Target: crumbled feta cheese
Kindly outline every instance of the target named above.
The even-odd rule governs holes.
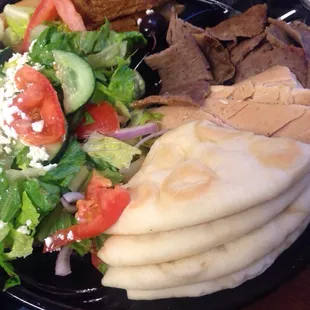
[[[49,246],[51,245],[53,240],[52,239],[51,237],[48,237],[43,240],[45,240],[45,244],[47,247],[51,247]]]
[[[3,109],[3,117],[5,122],[9,125],[14,121],[14,117],[13,116],[14,114],[18,114],[20,111],[18,107],[16,106],[9,106],[11,107],[7,107],[4,111]]]
[[[147,9],[146,12],[147,15],[150,15],[154,13],[154,10],[150,9]]]
[[[27,227],[26,225],[24,225],[20,226],[17,230],[17,232],[18,232],[22,234],[26,235],[30,234],[30,232]]]
[[[32,222],[29,218],[26,222],[26,225],[29,227],[32,223]]]
[[[30,146],[29,149],[29,153],[28,151],[27,157],[31,159],[29,166],[33,167],[34,168],[43,168],[43,165],[40,163],[49,159],[49,155],[47,153],[45,148],[44,147]]]
[[[44,127],[44,122],[45,121],[42,120],[32,123],[32,127],[33,131],[38,132],[42,132],[42,131]]]
[[[3,136],[0,136],[0,144],[10,144],[11,140],[10,139]]]
[[[4,227],[8,224],[0,220],[0,229],[4,228]]]
[[[4,149],[7,154],[9,154],[13,151],[12,150],[10,147],[6,146],[5,145]]]
[[[67,235],[67,239],[69,240],[73,240],[74,238],[74,236],[71,230],[70,230],[68,234]]]
[[[139,27],[142,22],[142,19],[140,18],[138,18],[137,20],[137,24]]]

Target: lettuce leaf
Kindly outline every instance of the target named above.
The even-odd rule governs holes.
[[[28,146],[23,148],[17,153],[15,160],[16,164],[17,165],[19,169],[25,169],[30,166],[29,165],[31,161],[31,160],[27,155],[29,152],[29,148]]]
[[[87,142],[83,145],[83,149],[94,161],[98,160],[102,160],[108,163],[118,169],[128,168],[132,160],[135,155],[140,155],[141,151],[134,147],[119,140],[115,139],[111,137],[107,137],[97,133],[92,133]]]
[[[5,6],[3,13],[6,19],[8,26],[18,39],[20,42],[23,38],[26,30],[32,13],[34,12],[34,8],[11,5],[9,4]]]
[[[147,110],[134,110],[131,114],[130,128],[131,127],[132,127],[140,125],[144,125],[145,123],[155,121],[155,122],[158,121],[162,120],[163,116],[163,114],[154,112],[151,112]]]
[[[19,189],[19,185],[16,183],[13,184],[8,186],[8,188],[0,193],[0,198],[1,202],[0,207],[0,220],[6,223],[10,222],[14,217],[21,207],[21,199]]]
[[[37,62],[46,66],[52,67],[53,59],[52,51],[56,49],[72,52],[82,57],[85,57],[91,55],[95,58],[99,57],[101,62],[107,66],[107,60],[113,64],[115,61],[112,57],[125,57],[131,54],[134,48],[137,48],[145,45],[146,41],[142,34],[138,32],[132,32],[118,33],[110,29],[110,23],[107,21],[99,30],[83,32],[65,32],[61,31],[55,26],[51,26],[43,31],[33,46],[30,56],[33,62]],[[111,48],[104,53],[102,51],[108,48]],[[101,52],[104,54],[95,56],[96,54]],[[125,50],[125,44],[122,42],[126,42],[126,52]]]
[[[77,222],[76,221],[73,215],[69,213],[60,205],[58,205],[55,209],[46,216],[41,222],[38,227],[36,237],[39,241],[43,242],[45,238],[46,238],[58,230],[66,228],[71,226],[75,224]]]
[[[22,257],[26,257],[32,253],[33,249],[32,244],[33,246],[33,242],[34,238],[29,235],[21,233],[14,229],[11,229],[11,230],[6,239],[5,238],[5,243],[10,245],[10,252],[2,254],[6,260],[11,260]]]
[[[3,243],[0,242],[0,267],[8,274],[9,278],[5,283],[4,287],[4,291],[5,290],[9,288],[21,284],[20,279],[16,273],[15,274],[14,269],[11,263],[6,260],[4,256],[4,247]]]
[[[58,230],[62,229],[67,228],[77,223],[75,217],[71,214],[66,211],[62,206],[58,206],[43,220],[39,226],[38,232],[36,236],[39,241],[43,242],[45,238],[51,235]],[[86,239],[79,242],[74,242],[69,245],[71,247],[81,256],[83,256],[89,252],[91,247],[91,239]]]
[[[128,106],[129,104],[143,96],[145,92],[145,82],[137,71],[131,69],[127,63],[119,60],[118,67],[112,76],[109,85],[107,86],[99,82],[96,83],[96,88],[94,94],[92,98],[92,102],[99,103],[103,100],[106,100],[110,102],[115,105],[120,103]]]
[[[116,43],[102,50],[101,52],[87,56],[87,60],[90,65],[91,65],[93,69],[104,68],[109,68],[117,65],[117,59],[119,58],[123,58],[123,60],[126,56],[127,50],[127,41],[122,41],[124,42]]]
[[[36,210],[36,209],[29,198],[26,192],[23,192],[22,197],[22,204],[21,211],[16,220],[16,224],[20,226],[24,225],[28,226],[29,230],[34,231],[39,222],[39,219],[40,215]],[[29,225],[28,221],[30,221]]]
[[[12,227],[9,223],[0,222],[0,244],[2,240],[7,236],[10,231]]]
[[[27,194],[32,202],[36,207],[39,213],[44,215],[54,209],[60,200],[60,190],[58,186],[51,184],[46,183],[35,179],[28,179],[24,184],[24,189]]]
[[[86,156],[85,152],[82,149],[80,144],[76,140],[72,140],[69,145],[64,155],[61,159],[58,164],[55,168],[48,171],[45,175],[40,178],[40,181],[57,185],[63,187],[68,187],[75,175],[81,168],[85,164]]]

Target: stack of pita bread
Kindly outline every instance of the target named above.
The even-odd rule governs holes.
[[[127,186],[131,194],[131,202],[115,225],[106,232],[111,235],[97,255],[110,266],[102,281],[103,285],[127,290],[128,299],[152,299],[201,296],[225,289],[235,287],[265,271],[285,249],[289,247],[303,231],[310,221],[310,145],[286,138],[271,138],[216,125],[208,121],[193,121],[170,131],[157,140],[149,152],[141,169],[129,182]]]

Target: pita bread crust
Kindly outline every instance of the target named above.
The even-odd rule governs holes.
[[[310,157],[310,146],[295,141],[282,138],[269,138],[218,126],[205,121],[198,121],[188,123],[167,133],[157,140],[146,158],[140,170],[130,181],[126,186],[130,192],[137,192],[136,188],[148,186],[152,188],[152,195],[132,195],[132,200],[116,224],[106,232],[110,234],[139,234],[172,230],[199,224],[240,212],[278,196],[293,185],[309,171]],[[283,151],[279,157],[279,150]],[[264,148],[259,146],[263,144]]]

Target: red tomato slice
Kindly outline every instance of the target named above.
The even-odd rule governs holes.
[[[46,21],[50,21],[55,20],[56,16],[57,18],[57,13],[53,0],[40,0],[40,1],[35,10],[35,11],[31,17],[31,18],[25,33],[23,42],[22,47],[22,52],[27,52],[29,48],[30,44],[30,39],[31,31],[39,25]]]
[[[16,114],[13,115],[14,121],[10,124],[15,130],[22,140],[31,145],[37,145],[35,146],[50,144],[62,141],[66,132],[66,125],[64,116],[56,92],[46,77],[39,72],[29,66],[26,65],[17,71],[15,78],[17,88],[22,91],[20,94],[13,99],[13,105],[17,106],[20,110],[26,114],[27,119],[23,119],[20,115]],[[32,123],[43,120],[43,130],[39,132],[34,131],[32,127]]]
[[[118,186],[111,188],[104,187],[105,182],[110,183],[104,178],[94,172],[89,184],[88,187],[92,187],[92,190],[86,192],[86,199],[78,201],[77,205],[78,211],[76,216],[78,223],[66,229],[62,229],[58,231],[51,236],[52,242],[47,245],[45,243],[44,252],[52,251],[69,243],[76,241],[94,237],[101,234],[114,224],[115,224],[130,201],[130,196],[127,190]]]
[[[81,16],[76,10],[71,0],[53,0],[53,2],[56,7],[57,11],[59,15],[63,21],[69,28],[72,31],[85,31],[86,29],[83,20]]]
[[[77,137],[80,139],[84,139],[88,137],[92,133],[97,131],[102,134],[113,132],[120,129],[118,118],[117,114],[114,108],[107,102],[104,102],[99,105],[90,104],[86,105],[85,111],[90,114],[94,121],[94,123],[90,124],[85,124],[86,119],[83,119],[81,123],[76,130]]]

